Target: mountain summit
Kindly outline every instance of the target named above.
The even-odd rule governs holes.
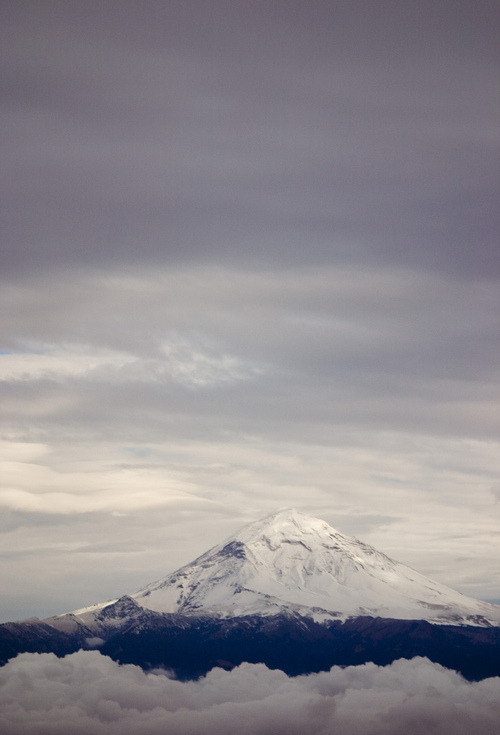
[[[225,618],[253,615],[265,616],[289,613],[311,618],[318,622],[366,616],[407,620],[424,620],[436,624],[470,625],[485,626],[500,624],[500,608],[465,596],[429,579],[362,542],[344,535],[321,520],[290,509],[281,511],[249,525],[177,571],[131,595],[131,599],[141,607],[151,611],[187,615],[209,615]],[[77,616],[104,608],[108,603],[76,612]]]

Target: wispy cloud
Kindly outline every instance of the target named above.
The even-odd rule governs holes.
[[[226,353],[219,354],[213,350],[204,349],[203,343],[200,347],[189,340],[180,338],[173,338],[162,343],[161,350],[165,356],[165,364],[155,361],[157,375],[166,374],[182,385],[191,388],[216,386],[221,384],[238,382],[242,380],[246,380],[263,372],[264,368],[253,365]]]
[[[49,380],[59,382],[69,379],[84,379],[119,382],[134,382],[171,381],[192,389],[215,386],[249,379],[263,372],[263,368],[226,353],[219,353],[214,347],[208,346],[202,337],[200,344],[185,337],[177,335],[161,341],[157,348],[160,357],[141,356],[90,345],[69,344],[27,344],[22,351],[0,353],[0,381],[7,382]]]

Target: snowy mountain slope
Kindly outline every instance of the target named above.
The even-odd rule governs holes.
[[[392,560],[372,547],[337,531],[323,521],[292,510],[285,510],[247,526],[221,544],[214,547],[188,565],[128,597],[76,611],[72,614],[50,619],[50,623],[59,629],[83,625],[97,634],[103,628],[122,624],[124,614],[118,603],[141,610],[192,616],[208,615],[224,618],[252,615],[266,616],[284,614],[297,614],[317,621],[340,620],[364,616],[405,620],[423,620],[435,624],[485,626],[500,625],[500,607],[467,597],[427,578],[406,566]]]
[[[269,615],[287,610],[319,619],[356,617],[363,615],[402,619],[421,619],[436,623],[469,624],[500,624],[500,608],[464,596],[419,574],[405,565],[397,563],[368,545],[340,533],[323,521],[292,510],[285,510],[250,525],[168,577],[150,585],[132,596],[140,605],[152,610],[188,613],[208,612],[228,617],[247,614]]]

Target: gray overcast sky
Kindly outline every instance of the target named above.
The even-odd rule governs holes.
[[[500,601],[499,350],[500,341],[499,154],[500,130],[499,7],[497,1],[201,1],[1,1],[3,34],[3,146],[0,369],[1,395],[0,619],[56,613],[133,590],[184,563],[246,522],[284,506],[295,506],[363,539],[434,578],[473,596]]]

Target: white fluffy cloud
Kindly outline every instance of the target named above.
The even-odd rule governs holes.
[[[370,664],[293,678],[263,665],[244,664],[230,672],[216,668],[197,682],[180,682],[161,672],[147,674],[135,666],[121,666],[96,651],[81,652],[59,659],[54,654],[22,654],[0,670],[0,728],[4,735],[135,735],[235,735],[359,735],[399,735],[402,731],[416,735],[492,735],[500,725],[500,678],[488,679],[478,683],[469,683],[455,673],[423,659],[400,660],[385,668]]]

